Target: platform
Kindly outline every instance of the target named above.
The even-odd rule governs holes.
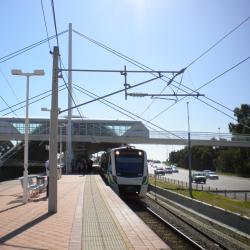
[[[58,212],[55,214],[48,214],[48,203],[44,192],[25,205],[22,201],[22,190],[19,180],[0,182],[0,249],[89,249],[169,249],[169,247],[150,229],[130,209],[102,180],[99,175],[63,175],[58,182]]]

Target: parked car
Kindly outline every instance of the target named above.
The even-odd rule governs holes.
[[[207,179],[204,173],[200,172],[193,172],[191,178],[192,182],[198,183],[202,183],[206,184],[206,181]]]
[[[154,171],[155,175],[165,175],[165,169],[164,171],[163,167],[157,167]]]
[[[166,167],[165,169],[165,173],[168,174],[172,174],[173,172],[173,171],[172,167]]]
[[[180,171],[175,167],[177,166],[171,166],[173,174],[174,173],[178,173]]]
[[[212,172],[212,170],[203,170],[203,172],[207,177],[207,173]]]
[[[207,173],[206,176],[208,179],[217,180],[219,179],[219,177],[215,172],[211,171]]]

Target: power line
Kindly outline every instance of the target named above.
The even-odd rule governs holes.
[[[54,5],[54,1],[52,0],[51,1],[51,5],[52,9],[53,17],[54,26],[56,35],[57,45],[59,49],[59,43],[58,36],[57,27],[56,18]]]
[[[0,71],[4,79],[8,85],[11,90],[13,94],[16,98],[18,102],[20,101],[15,92],[7,78],[1,69],[0,70]]]
[[[98,101],[111,108],[134,120],[136,119],[132,117],[129,115],[135,116],[136,118],[141,120],[147,123],[149,123],[153,126],[156,127],[161,130],[170,134],[171,134],[180,139],[184,139],[183,138],[155,124],[127,110],[118,105],[111,102],[105,99],[106,98],[100,99],[100,96],[97,95],[87,90],[76,84],[73,84],[79,88],[78,91],[80,91],[85,94],[92,98],[96,98],[94,100],[98,99]],[[120,110],[118,110],[112,106],[119,108]],[[126,112],[130,114],[130,115],[123,113]],[[119,111],[121,110],[122,110],[125,112]],[[156,131],[156,130],[152,128],[152,129]],[[150,127],[149,125],[148,127]],[[82,90],[79,90],[80,89]]]
[[[109,47],[81,33],[74,30],[73,30],[75,33],[87,40],[91,42],[117,56],[134,65],[139,68],[153,70],[153,69],[123,54],[117,51],[116,51]],[[169,83],[170,78],[166,76],[164,76],[160,79],[167,83]],[[195,91],[191,89],[183,84],[182,85],[182,86],[194,92]],[[218,102],[214,101],[210,98],[209,100],[218,104]],[[167,86],[165,86],[161,92],[161,93],[165,90]],[[179,82],[177,82],[174,80],[172,81],[179,84]],[[152,75],[156,76],[156,74],[152,73]],[[186,91],[185,91],[182,89],[185,93],[189,93]],[[165,78],[169,79],[168,80],[168,81],[164,79]],[[224,105],[220,105],[223,107],[224,107]],[[173,89],[172,91],[174,92]],[[207,98],[206,96],[205,98]],[[172,84],[173,86],[173,83]]]
[[[250,19],[250,17],[248,17],[244,20],[238,25],[225,35],[210,47],[205,51],[198,57],[195,59],[190,63],[188,65],[186,68],[188,68],[196,62],[202,57],[210,51],[220,43],[226,38],[230,35],[245,23]]]
[[[16,51],[9,54],[0,58],[0,63],[2,63],[11,59],[15,57],[32,49],[48,41],[48,39],[50,40],[55,38],[57,36],[55,35],[54,35],[42,40],[38,42],[32,44]],[[58,36],[59,36],[69,31],[66,30],[64,31],[59,33]]]
[[[90,101],[86,102],[80,104],[70,108],[70,109],[68,108],[61,111],[59,112],[61,113],[65,112],[71,109],[72,109],[88,104],[105,98],[122,92],[126,90],[125,89],[121,89],[116,91],[115,91],[111,93],[105,95],[95,99],[95,100]],[[127,87],[127,89],[129,89],[140,86],[141,85],[143,85],[147,83],[155,80],[160,78],[161,76],[157,77],[156,77],[139,83],[132,86]]]
[[[65,79],[62,73],[62,77],[65,87],[66,87],[69,94],[70,94],[70,98],[71,98],[75,106],[77,105],[73,97],[71,92],[69,90],[68,84]],[[83,116],[81,111],[80,108],[77,107],[77,110],[82,120],[83,120],[83,117],[85,116]],[[60,62],[61,68],[62,70],[62,65],[64,70],[65,68],[63,64],[61,56],[60,57]],[[68,79],[67,71],[65,72],[67,77]]]
[[[30,104],[30,105],[37,102],[50,96],[51,96],[51,91],[50,89],[49,91],[47,91],[43,93],[33,97],[29,98],[29,101],[30,101],[45,94],[47,94],[47,95],[40,98],[31,102],[28,103]],[[0,112],[3,112],[9,109],[11,109],[17,106],[21,105],[27,101],[23,101],[21,102],[9,107],[10,108],[6,108],[2,110],[0,110]],[[26,105],[24,105],[22,106],[17,108],[12,111],[16,111],[22,109],[26,107]],[[62,86],[59,86],[59,92],[65,89],[65,88],[63,84]],[[1,116],[5,116],[13,112],[9,112],[4,114]],[[47,93],[49,93],[50,91],[50,94]],[[63,86],[64,88],[62,88]]]
[[[44,23],[46,31],[47,39],[48,44],[50,53],[52,53],[52,51],[49,39],[48,31],[46,19],[43,5],[43,0],[41,0],[41,5],[43,16]]]
[[[222,73],[218,75],[204,84],[200,87],[195,90],[190,93],[196,92],[205,86],[206,86],[216,80],[232,70],[239,66],[243,63],[250,59],[250,57],[248,57],[246,58],[235,65],[226,70]],[[155,119],[175,105],[177,103],[174,103],[160,112],[152,118],[149,120],[151,121]],[[218,111],[234,120],[235,120],[234,118],[223,112],[219,110],[210,104],[209,104],[202,100],[197,98],[197,100],[198,100],[217,110]],[[179,102],[186,98],[187,97],[184,97],[180,99],[177,101]],[[232,111],[231,109],[230,111]]]
[[[19,117],[18,116],[15,112],[13,109],[12,111],[12,109],[6,101],[1,95],[0,97],[3,101],[8,107],[11,111],[11,114],[12,112],[15,116]]]

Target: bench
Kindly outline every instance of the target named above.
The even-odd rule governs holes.
[[[45,177],[43,176],[29,175],[28,178],[28,187],[29,197],[34,197],[38,195],[40,193],[44,191],[45,191],[47,183],[46,184]],[[24,177],[20,177],[19,179],[21,183],[22,188],[24,189]]]

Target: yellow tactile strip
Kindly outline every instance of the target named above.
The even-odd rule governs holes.
[[[132,248],[137,249],[170,249],[143,221],[135,214],[131,210],[111,189],[102,182],[100,176],[96,176],[97,181],[98,183],[99,189],[104,197],[111,214],[113,214],[118,222],[123,232],[123,236],[125,240],[128,239]]]
[[[127,249],[126,245],[116,225],[113,220],[111,215],[101,195],[98,191],[98,187],[96,181],[96,175],[88,175],[86,177],[84,190],[83,207],[83,214],[82,245],[82,249],[86,250],[93,249]]]

